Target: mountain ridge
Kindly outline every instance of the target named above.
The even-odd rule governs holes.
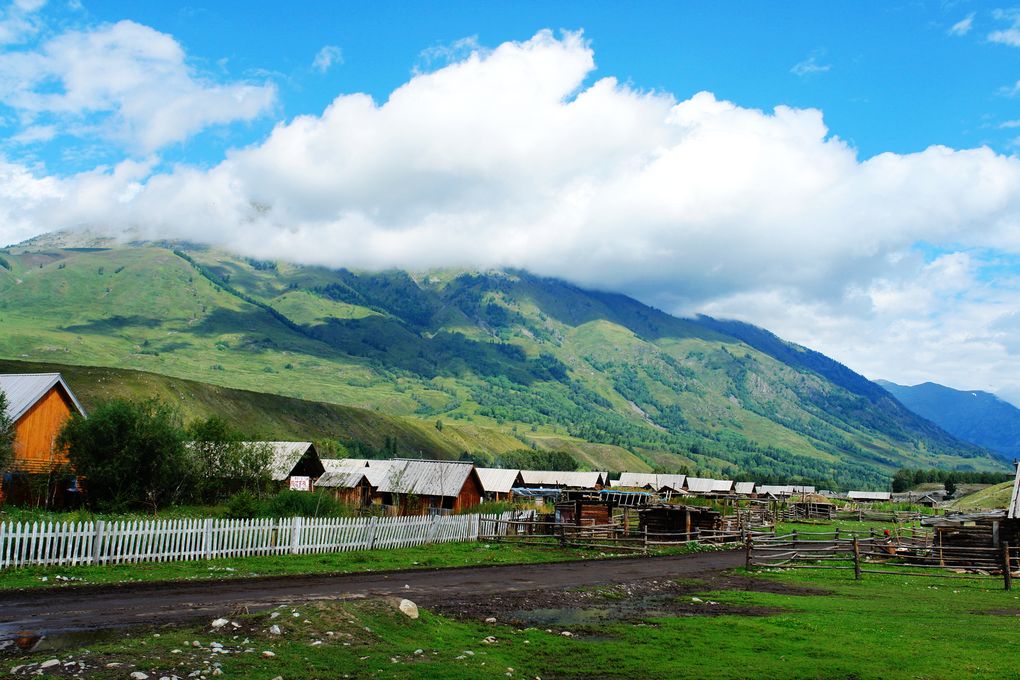
[[[586,290],[570,283],[517,270],[352,271],[255,260],[195,244],[90,242],[67,249],[54,236],[0,251],[8,265],[0,269],[0,356],[26,360],[125,367],[244,389],[367,408],[384,414],[467,423],[490,428],[531,444],[570,440],[572,447],[619,447],[654,469],[789,479],[797,477],[837,486],[882,486],[899,466],[995,469],[1002,464],[980,448],[960,441],[906,409],[881,388],[831,359],[750,325],[701,317],[679,319],[619,293]]]

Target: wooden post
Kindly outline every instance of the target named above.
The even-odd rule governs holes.
[[[854,562],[855,580],[861,580],[860,554],[860,550],[858,540],[856,536],[853,537],[853,554]]]
[[[102,547],[105,531],[105,520],[98,520],[95,524],[95,531],[93,536],[92,553],[92,564],[99,564],[101,557]]]
[[[204,521],[203,532],[203,554],[205,559],[212,559],[213,556],[212,551],[212,526],[213,520],[207,517]]]
[[[752,539],[749,534],[745,540],[745,569],[749,571],[752,565]]]
[[[367,549],[373,549],[375,544],[375,540],[376,528],[378,521],[378,517],[374,516],[370,519],[368,530]]]
[[[643,536],[644,542],[644,552],[648,552],[648,529],[647,524],[644,528]]]
[[[1007,592],[1011,590],[1012,582],[1012,575],[1010,551],[1009,542],[1003,542],[1003,562],[1004,588]]]

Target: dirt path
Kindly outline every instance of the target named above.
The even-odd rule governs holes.
[[[744,555],[740,550],[679,556],[522,565],[367,573],[335,576],[296,576],[183,583],[131,584],[116,586],[86,586],[58,589],[0,592],[0,641],[9,640],[26,631],[39,635],[54,635],[85,631],[99,631],[128,626],[176,624],[205,620],[243,609],[256,610],[297,601],[400,595],[425,606],[468,595],[475,597],[488,593],[501,594],[613,583],[633,583],[651,579],[689,578],[701,574],[708,574],[743,565]]]

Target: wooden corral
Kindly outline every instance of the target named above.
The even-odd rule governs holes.
[[[570,524],[578,526],[589,526],[593,525],[604,526],[611,524],[613,520],[613,502],[592,498],[578,498],[571,500],[567,500],[556,503],[555,521],[560,524]]]
[[[795,519],[834,519],[836,516],[836,505],[830,502],[814,500],[807,500],[803,501],[797,501],[791,504],[792,517]]]
[[[1012,519],[1007,517],[1005,512],[1000,511],[973,514],[941,516],[923,520],[922,524],[933,527],[933,545],[951,547],[965,547],[998,548],[1005,544],[1015,547],[1020,546],[1020,519]]]

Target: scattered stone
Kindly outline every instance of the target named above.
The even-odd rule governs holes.
[[[215,649],[219,649],[223,647],[222,643],[216,642],[212,642],[209,646]]]
[[[700,603],[704,601],[700,598],[696,597],[691,597],[691,601],[693,602]]]
[[[279,612],[273,612],[270,614],[270,618],[273,619],[279,617]]]
[[[269,628],[268,632],[272,635],[281,635],[282,631],[280,627],[279,626],[274,624]]]
[[[211,624],[212,628],[217,629],[222,627],[228,624],[229,620],[225,618],[218,618],[213,620]]]
[[[198,641],[196,640],[191,643],[192,648],[193,647],[201,647],[201,643]]]
[[[264,658],[272,658],[276,656],[274,652],[267,650],[262,652],[261,656]]]
[[[106,668],[117,668],[122,666],[124,664],[117,662],[110,662],[105,665]]]
[[[129,677],[133,680],[147,680],[149,676],[145,673],[140,671],[136,671],[131,673]]]
[[[179,649],[176,648],[171,650],[171,654],[178,654],[182,653],[180,649]]]
[[[424,653],[425,652],[421,649],[417,649],[415,650],[414,651],[414,655],[423,655]]]
[[[412,619],[419,619],[419,613],[417,605],[413,602],[407,599],[402,599],[399,604],[399,610],[409,618]]]
[[[219,668],[214,668],[213,672],[212,670],[212,675],[215,676],[219,676],[223,674],[223,671]]]
[[[486,624],[487,623],[496,623],[497,621],[498,620],[494,617],[489,617],[485,619]]]
[[[59,659],[51,659],[41,663],[39,667],[45,669],[60,665]]]
[[[488,644],[493,644],[496,642],[496,638],[493,636],[488,636],[482,640],[483,643]]]
[[[569,631],[563,631],[561,634],[562,636],[567,637],[571,637],[573,634]]]

